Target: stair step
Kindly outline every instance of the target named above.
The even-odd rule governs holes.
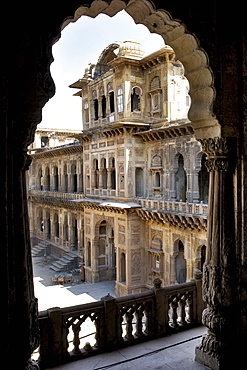
[[[62,271],[68,268],[73,268],[73,263],[74,265],[77,258],[78,258],[76,254],[72,252],[68,252],[62,257],[56,261],[51,265],[50,266],[51,269],[57,272]]]

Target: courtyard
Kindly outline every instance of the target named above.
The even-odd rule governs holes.
[[[38,300],[39,312],[53,307],[65,307],[93,302],[108,294],[115,296],[114,292],[115,288],[115,281],[106,281],[94,284],[81,281],[79,274],[73,274],[73,279],[71,283],[65,284],[55,284],[51,281],[55,273],[49,267],[57,258],[48,255],[46,262],[43,257],[34,257],[33,261],[34,283],[35,295]]]

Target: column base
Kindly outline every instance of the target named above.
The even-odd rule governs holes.
[[[228,345],[224,342],[216,340],[215,336],[209,334],[205,334],[207,335],[203,336],[201,344],[195,349],[195,361],[209,367],[210,369],[215,370],[221,370],[237,368],[241,368],[242,360],[240,357],[240,352],[236,343]]]
[[[196,347],[195,352],[195,361],[209,367],[210,369],[215,370],[226,369],[218,358],[214,357],[212,353],[209,353],[205,352],[201,349],[198,348],[200,347]]]
[[[27,364],[25,370],[38,370],[40,369],[38,363],[35,361],[30,359]]]

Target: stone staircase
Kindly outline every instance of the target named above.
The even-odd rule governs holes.
[[[45,247],[46,249],[46,251],[47,255],[48,255],[50,251],[50,247],[49,243],[42,241],[41,240],[38,244],[33,247],[32,247],[31,251],[32,253],[32,257],[43,257],[45,252]]]
[[[50,265],[50,268],[56,272],[60,272],[66,270],[66,269],[70,269],[77,268],[78,266],[78,257],[75,253],[71,252],[67,252],[63,257],[59,259],[55,262]]]

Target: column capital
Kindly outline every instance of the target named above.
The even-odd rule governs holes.
[[[214,138],[208,138],[199,140],[202,146],[203,152],[207,153],[207,158],[220,158],[218,157],[224,158],[228,157],[229,152],[231,149],[231,145],[229,142],[230,138],[222,137],[216,137]]]

